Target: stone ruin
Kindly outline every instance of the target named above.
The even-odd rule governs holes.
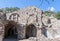
[[[4,41],[5,38],[11,37],[12,39],[12,37],[18,39],[18,41],[57,41],[56,37],[55,39],[54,36],[56,34],[56,30],[51,28],[55,27],[54,26],[55,22],[53,23],[51,23],[51,20],[52,18],[50,18],[44,15],[42,10],[39,9],[35,7],[26,7],[28,8],[21,9],[17,11],[10,13],[6,14],[2,13],[0,13],[0,41]],[[53,19],[54,19],[55,18],[53,18]],[[54,38],[54,39],[53,40],[53,38]],[[58,39],[58,41],[59,41],[59,40]]]

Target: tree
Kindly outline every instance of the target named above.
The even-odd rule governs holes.
[[[11,8],[7,7],[5,8],[1,8],[0,11],[5,11],[3,12],[8,13],[19,10],[21,8],[15,7],[9,7]]]
[[[58,19],[59,21],[60,17],[60,11],[58,11],[55,15],[54,13],[54,17]]]
[[[11,12],[19,10],[21,8],[15,7],[11,7],[9,8],[7,7],[5,8],[6,12]]]
[[[44,11],[43,13],[47,16],[51,16],[51,15],[55,14],[55,12],[49,11]]]

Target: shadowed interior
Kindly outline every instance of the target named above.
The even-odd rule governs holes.
[[[5,27],[4,39],[5,38],[17,38],[17,29],[13,23],[11,22],[9,22]]]
[[[32,24],[31,24],[27,26],[26,29],[26,39],[30,37],[36,37],[37,31],[36,27]]]

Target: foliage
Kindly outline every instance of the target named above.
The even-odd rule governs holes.
[[[59,21],[60,17],[60,11],[55,12],[49,11],[44,11],[44,13],[45,15],[51,17],[49,16],[53,15],[53,17],[57,18]]]
[[[58,11],[55,15],[54,13],[54,17],[58,19],[60,19],[60,11]]]
[[[50,16],[54,14],[56,12],[50,11],[44,11],[44,13],[46,16]]]
[[[5,11],[3,12],[8,13],[19,10],[21,8],[15,7],[9,7],[11,8],[5,7],[7,8],[1,8],[0,11]]]

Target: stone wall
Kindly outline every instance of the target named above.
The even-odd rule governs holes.
[[[37,7],[27,7],[28,8],[21,9],[17,11],[5,15],[3,14],[0,15],[0,36],[1,38],[0,39],[3,40],[4,37],[5,30],[4,30],[6,28],[6,26],[9,23],[10,24],[9,22],[11,22],[12,25],[14,25],[14,27],[16,27],[18,33],[17,32],[18,36],[17,37],[19,40],[28,39],[29,41],[56,41],[53,38],[50,37],[50,33],[52,37],[54,37],[56,33],[55,32],[56,32],[56,29],[51,29],[55,27],[56,28],[56,27],[60,27],[58,24],[58,23],[60,24],[59,22],[56,21],[52,21],[51,17],[46,16],[43,14],[43,11],[39,9]],[[29,36],[29,38],[26,38],[26,37]],[[57,25],[55,25],[57,23]],[[31,25],[33,25],[32,27]],[[29,33],[29,34],[26,34]],[[4,20],[2,21],[2,20]],[[33,26],[35,26],[33,27]],[[26,35],[28,35],[26,36]],[[54,18],[53,18],[54,19]],[[10,25],[11,26],[11,25]],[[31,31],[32,31],[32,32]]]
[[[43,21],[41,19],[42,18],[42,10],[39,10],[38,8],[35,7],[27,7],[28,8],[20,9],[21,10],[15,11],[16,12],[10,13],[10,14],[7,14],[7,20],[10,20],[10,17],[11,17],[11,20],[15,21],[14,18],[15,17],[16,20],[16,17],[15,17],[18,14],[18,17],[17,18],[18,18],[18,24],[22,24],[23,25],[22,27],[20,25],[16,27],[18,27],[18,33],[19,33],[18,36],[20,38],[21,37],[21,38],[25,38],[24,34],[25,34],[25,30],[24,29],[26,29],[26,26],[32,24],[36,26],[36,28],[38,30],[37,32],[37,38],[39,36],[38,33],[41,34],[38,32],[40,29],[42,25],[41,23]],[[13,14],[15,14],[14,16]],[[11,16],[12,15],[12,16]],[[17,22],[17,21],[16,22]],[[21,30],[21,31],[20,30]]]

